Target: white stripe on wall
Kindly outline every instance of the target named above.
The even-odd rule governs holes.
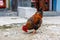
[[[10,8],[8,6],[8,0],[6,0],[6,8]]]
[[[52,0],[49,0],[50,4],[49,6],[49,10],[52,11]]]

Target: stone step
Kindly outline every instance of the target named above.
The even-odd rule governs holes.
[[[60,16],[60,12],[50,11],[44,11],[43,14],[45,16]]]

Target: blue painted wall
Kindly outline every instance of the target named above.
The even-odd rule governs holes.
[[[56,11],[60,12],[60,0],[57,0],[57,6]]]
[[[53,0],[53,11],[56,11],[56,6],[57,0]]]

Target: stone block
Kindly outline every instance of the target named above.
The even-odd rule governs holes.
[[[29,18],[37,11],[35,8],[27,7],[18,7],[18,12],[20,17]]]

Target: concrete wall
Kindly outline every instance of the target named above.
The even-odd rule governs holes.
[[[19,12],[18,16],[24,18],[29,18],[34,14],[36,13],[34,12],[38,11],[34,8],[28,7],[18,7],[18,14]]]

